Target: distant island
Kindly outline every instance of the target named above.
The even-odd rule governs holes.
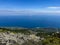
[[[26,28],[12,27],[0,27],[0,44],[3,45],[60,45],[60,34],[59,30],[60,30],[59,28]]]

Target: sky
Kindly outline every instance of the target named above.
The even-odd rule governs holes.
[[[0,14],[15,14],[13,15],[17,14],[15,15],[20,14],[18,15],[23,14],[60,14],[60,0],[0,0]]]

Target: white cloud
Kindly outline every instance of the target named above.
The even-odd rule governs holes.
[[[49,9],[60,9],[60,7],[46,7]]]
[[[14,10],[16,11],[6,10],[0,10],[0,14],[7,15],[33,15],[40,14],[38,15],[43,14],[57,14],[55,15],[59,14],[60,16],[60,10],[51,10],[54,8],[60,8],[60,7],[46,7],[49,8],[53,8],[50,10],[51,9],[46,9],[36,10],[38,11],[34,10],[22,10],[18,11]]]
[[[37,12],[36,11],[28,10],[22,10],[18,11],[14,10],[16,11],[8,10],[0,10],[0,15],[28,15],[26,14],[30,15],[37,14]]]

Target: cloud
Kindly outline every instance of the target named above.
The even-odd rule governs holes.
[[[20,11],[13,10],[15,11],[9,10],[0,10],[0,15],[25,15],[29,14],[27,15],[37,14],[37,12],[36,11],[28,10],[18,10]]]
[[[60,7],[46,7],[49,9],[60,9]]]
[[[40,14],[51,14],[60,15],[60,7],[55,7],[49,6],[51,7],[45,7],[40,10]]]
[[[37,15],[46,14],[49,15],[47,14],[51,14],[54,15],[52,14],[59,15],[60,15],[60,10],[51,10],[49,9],[45,10],[47,9],[41,10],[43,9],[39,10],[35,11],[37,10],[18,10],[20,11],[14,10],[15,11],[9,10],[0,10],[0,15]],[[57,8],[55,7],[48,7],[51,8]]]

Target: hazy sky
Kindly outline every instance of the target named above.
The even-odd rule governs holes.
[[[43,14],[44,13],[45,15],[45,13],[50,14],[54,13],[52,14],[60,14],[60,0],[0,0],[0,14],[4,13],[7,14],[11,14],[9,13],[14,14],[19,14],[24,13],[24,14],[28,13],[31,14],[29,13],[33,14],[31,13]]]

